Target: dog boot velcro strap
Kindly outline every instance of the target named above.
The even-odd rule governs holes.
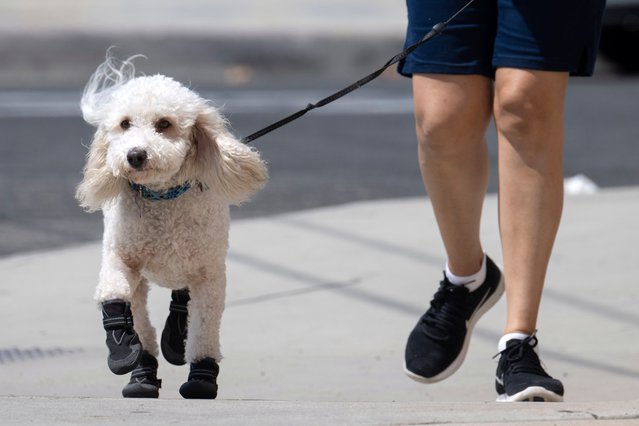
[[[133,317],[128,317],[124,315],[119,316],[111,317],[103,319],[103,325],[105,330],[110,331],[108,330],[124,329],[128,328],[129,329],[133,329]]]
[[[156,358],[144,350],[139,364],[132,372],[130,382],[123,388],[122,393],[125,398],[158,398],[162,382],[157,376],[157,370],[158,364]]]
[[[169,308],[169,313],[161,337],[161,350],[163,355],[168,362],[175,365],[184,365],[186,362],[184,358],[185,354],[185,342],[187,335],[188,309],[187,305],[190,299],[189,289],[182,289],[171,291],[171,300]]]
[[[188,309],[186,305],[186,304],[179,303],[177,302],[171,301],[170,304],[169,308],[170,312],[174,312],[179,313],[188,314]]]
[[[197,380],[213,382],[215,381],[218,375],[218,371],[213,371],[202,369],[191,369],[190,374],[189,372],[188,380]]]
[[[188,380],[200,380],[205,381],[214,382],[218,376],[219,372],[219,366],[213,358],[208,357],[196,362],[190,364],[190,371],[189,375]]]
[[[105,330],[109,330],[125,328],[133,328],[133,318],[130,306],[130,303],[120,299],[112,299],[114,300],[109,300],[102,303],[103,325]]]
[[[187,399],[216,399],[218,387],[216,381],[219,371],[219,367],[215,360],[208,357],[191,364],[191,367],[187,382],[180,387],[180,394]]]
[[[137,368],[133,370],[131,377],[131,383],[151,383],[158,388],[160,388],[162,381],[156,377],[157,369],[145,368]]]
[[[173,290],[171,293],[171,299],[172,299],[170,307],[171,310],[175,309],[178,312],[186,312],[187,305],[190,300],[190,293],[188,288],[177,290]]]
[[[143,348],[138,336],[133,327],[133,317],[131,312],[129,303],[119,299],[116,299],[107,301],[102,304],[103,324],[106,331],[106,344],[109,350],[107,361],[109,367],[112,372],[119,375],[129,373],[139,364],[142,354]]]

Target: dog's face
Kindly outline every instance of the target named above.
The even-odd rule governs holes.
[[[150,77],[139,77],[126,83],[115,92],[111,101],[111,107],[102,124],[102,129],[107,144],[106,165],[114,177],[122,177],[132,182],[149,186],[162,186],[173,181],[184,166],[186,161],[194,156],[194,146],[193,127],[197,118],[197,111],[201,110],[203,100],[191,91],[172,79],[158,75]]]
[[[229,203],[240,203],[263,186],[267,178],[267,170],[258,153],[237,141],[227,129],[225,121],[215,108],[197,94],[171,78],[161,75],[135,77],[135,71],[130,60],[119,63],[108,55],[106,62],[100,65],[87,84],[81,102],[83,117],[89,123],[97,127],[96,133],[91,145],[84,170],[84,178],[75,192],[80,205],[91,211],[99,209],[125,191],[131,191],[129,181],[158,191],[187,182],[200,183],[202,188],[208,188],[210,195]]]

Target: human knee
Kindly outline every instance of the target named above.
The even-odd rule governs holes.
[[[504,74],[508,77],[501,80],[497,85],[493,111],[498,132],[517,150],[523,153],[528,152],[535,152],[544,147],[546,142],[562,131],[563,121],[563,88],[560,75],[550,77],[544,74],[543,76],[522,71],[517,73],[512,72]]]
[[[511,136],[513,140],[526,136],[531,135],[539,128],[543,126],[544,118],[542,113],[542,109],[533,98],[533,95],[515,87],[509,87],[500,89],[496,98],[494,108],[494,114],[497,128],[500,133]]]
[[[487,125],[476,123],[466,119],[462,116],[450,115],[434,115],[417,117],[416,124],[417,139],[420,151],[426,155],[433,157],[441,157],[445,158],[457,155],[466,151],[468,144],[474,144],[483,142],[484,135]]]
[[[448,130],[452,120],[445,118],[435,118],[429,115],[424,115],[416,117],[416,128],[417,138],[420,148],[430,150],[440,150],[446,147],[446,141],[450,139],[448,136],[449,131]]]
[[[419,143],[420,151],[431,156],[448,156],[470,151],[468,147],[482,142],[491,117],[492,93],[492,82],[484,77],[476,75],[418,75],[413,77],[417,138]]]

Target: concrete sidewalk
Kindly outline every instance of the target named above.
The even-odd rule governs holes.
[[[5,324],[0,353],[0,418],[3,424],[64,424],[111,423],[133,417],[139,424],[168,423],[187,419],[185,423],[288,424],[357,424],[474,423],[618,421],[639,424],[638,316],[635,307],[639,289],[628,280],[636,269],[634,222],[639,215],[639,188],[626,188],[567,198],[564,216],[549,274],[539,325],[542,357],[550,373],[564,381],[566,389],[566,404],[494,404],[494,356],[504,320],[505,304],[503,300],[478,323],[466,362],[457,374],[440,384],[424,386],[403,376],[402,355],[406,336],[427,304],[439,281],[444,258],[427,198],[358,203],[257,219],[234,221],[228,267],[229,286],[222,335],[225,358],[221,365],[219,400],[206,402],[181,401],[177,390],[188,374],[188,368],[171,366],[161,358],[159,376],[164,380],[159,401],[127,401],[120,398],[120,390],[129,378],[111,375],[106,366],[100,315],[91,299],[100,261],[99,243],[57,251],[1,259],[0,311]],[[499,262],[496,197],[490,196],[486,202],[483,227],[485,249]],[[152,321],[161,330],[169,303],[169,291],[154,286],[150,299]]]
[[[53,400],[44,398],[8,398],[0,397],[3,425],[26,424],[47,426],[57,424],[73,425],[130,423],[135,425],[150,426],[169,424],[202,425],[384,425],[475,425],[479,424],[490,425],[516,424],[521,425],[552,425],[556,424],[577,425],[600,425],[637,424],[639,412],[635,405],[623,402],[593,403],[534,404],[516,403],[506,405],[497,403],[446,403],[390,402],[367,403],[359,402],[317,402],[234,400],[201,401],[110,399],[88,399],[82,400],[63,398]]]

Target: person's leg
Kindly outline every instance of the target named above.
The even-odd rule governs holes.
[[[505,333],[520,332],[531,334],[536,330],[537,317],[547,268],[552,248],[559,225],[563,202],[563,112],[568,73],[535,71],[507,68],[499,68],[496,74],[494,113],[498,134],[499,156],[499,217],[504,263],[508,309]]]
[[[414,93],[420,165],[425,185],[433,207],[448,257],[447,271],[425,314],[418,321],[408,338],[405,354],[405,370],[409,377],[424,383],[433,383],[449,377],[460,367],[465,357],[474,325],[481,316],[497,302],[503,291],[502,272],[483,252],[480,240],[480,218],[487,182],[487,153],[484,137],[492,112],[492,80],[476,75],[414,75]]]
[[[491,79],[477,75],[431,75],[414,75],[413,84],[419,162],[425,187],[432,204],[444,244],[451,272],[460,276],[472,275],[477,272],[483,259],[483,252],[479,237],[481,212],[487,184],[488,170],[488,159],[485,141],[485,133],[491,117],[493,89]]]

